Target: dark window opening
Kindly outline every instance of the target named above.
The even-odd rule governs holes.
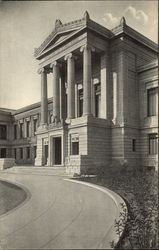
[[[37,146],[34,146],[34,158],[36,158]]]
[[[14,157],[16,160],[17,156],[17,151],[15,147],[14,149]]]
[[[79,155],[79,142],[72,142],[72,155]]]
[[[27,159],[30,159],[30,147],[27,147]]]
[[[78,135],[74,134],[71,136],[71,154],[74,155],[79,155],[79,135],[77,134]]]
[[[23,148],[20,148],[20,159],[23,159]]]
[[[157,154],[158,150],[158,145],[157,138],[158,140],[157,135],[156,133],[153,134],[149,134],[149,153],[150,155],[154,155]]]
[[[101,113],[101,88],[100,84],[96,84],[98,85],[95,85],[95,117],[100,117]]]
[[[79,92],[79,116],[80,118],[83,114],[83,89],[80,89]]]
[[[26,132],[28,138],[30,135],[30,121],[27,121],[26,124],[27,130],[27,134]]]
[[[17,139],[17,125],[15,123],[14,128],[14,139]]]
[[[61,163],[61,137],[56,137],[58,138],[54,138],[55,152],[55,165],[60,165]]]
[[[132,151],[135,152],[136,152],[136,139],[132,139]]]
[[[5,140],[7,139],[7,126],[5,125],[0,125],[0,139]]]
[[[20,137],[22,140],[23,136],[23,123],[20,123]]]
[[[6,158],[6,148],[1,148],[0,151],[0,158]]]

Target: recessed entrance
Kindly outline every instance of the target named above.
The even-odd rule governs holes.
[[[53,137],[54,147],[54,164],[57,165],[61,165],[61,137],[55,137],[54,139]]]

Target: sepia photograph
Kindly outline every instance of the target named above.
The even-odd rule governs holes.
[[[68,0],[36,1],[14,0],[10,1],[0,0],[0,250],[63,249],[159,249],[158,200],[158,59],[158,9],[159,5],[157,0],[101,0],[88,1]]]

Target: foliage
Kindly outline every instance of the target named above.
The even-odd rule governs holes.
[[[114,169],[110,169],[102,170],[98,173],[98,177],[92,181],[95,183],[106,186],[116,192],[124,198],[126,202],[128,209],[128,214],[126,217],[126,209],[122,203],[122,212],[118,221],[115,221],[115,227],[117,235],[120,237],[124,229],[124,235],[116,246],[113,241],[110,246],[119,249],[158,249],[158,182],[157,173],[153,171],[144,171],[135,169],[129,169],[126,163],[124,166],[118,167],[114,166]]]

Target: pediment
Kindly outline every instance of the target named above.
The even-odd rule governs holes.
[[[37,50],[40,50],[36,52],[38,52],[36,56],[37,57],[39,57],[46,53],[55,47],[61,44],[69,38],[71,37],[80,31],[83,26],[70,30],[60,31],[56,32],[56,30],[53,35],[53,33],[46,39],[47,41],[47,39],[49,40],[47,42],[45,41],[44,42],[41,46],[42,47]],[[51,37],[49,38],[51,39],[48,39],[48,38]]]

